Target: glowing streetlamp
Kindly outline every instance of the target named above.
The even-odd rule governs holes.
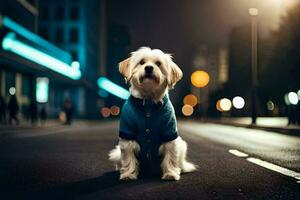
[[[249,14],[253,16],[257,16],[258,14],[258,9],[256,8],[249,8]]]
[[[256,124],[257,113],[256,110],[256,97],[257,77],[257,42],[258,28],[257,21],[258,9],[256,8],[251,8],[249,9],[249,13],[251,16],[251,33],[252,49],[251,53],[252,73],[252,112],[251,116],[252,120],[252,124]]]

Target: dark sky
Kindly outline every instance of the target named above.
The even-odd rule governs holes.
[[[226,47],[228,40],[228,35],[232,27],[237,25],[249,23],[250,18],[248,12],[248,8],[257,5],[260,9],[260,22],[262,31],[270,29],[265,25],[272,24],[274,20],[278,3],[273,3],[282,0],[267,0],[254,2],[256,0],[159,0],[107,0],[108,12],[108,19],[109,23],[115,23],[122,24],[128,27],[131,35],[131,43],[130,50],[132,51],[141,46],[149,46],[152,48],[158,48],[164,51],[175,54],[175,58],[180,64],[185,65],[191,64],[193,50],[202,44],[206,45],[210,48]]]
[[[257,7],[259,10],[258,22],[259,26],[260,37],[264,37],[268,36],[270,28],[279,23],[279,13],[282,13],[291,2],[299,0],[107,0],[108,23],[115,23],[125,25],[129,30],[131,37],[131,43],[129,51],[133,51],[142,46],[148,46],[152,48],[158,48],[166,52],[174,54],[175,62],[180,66],[184,73],[184,79],[175,87],[187,93],[186,88],[190,87],[189,78],[191,71],[202,66],[193,66],[193,59],[196,54],[195,50],[205,44],[210,51],[214,51],[221,47],[227,47],[229,35],[232,27],[241,25],[250,27],[250,16],[247,10],[252,7]]]

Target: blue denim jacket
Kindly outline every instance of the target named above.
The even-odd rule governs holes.
[[[160,145],[165,142],[171,141],[177,138],[177,125],[175,113],[172,103],[169,99],[168,95],[164,95],[162,103],[155,104],[153,101],[149,100],[138,99],[132,96],[126,101],[122,108],[121,115],[119,131],[119,137],[125,139],[132,140],[136,140],[139,144],[141,148],[140,157],[143,160],[150,160],[154,161],[159,158],[158,154],[158,150]]]

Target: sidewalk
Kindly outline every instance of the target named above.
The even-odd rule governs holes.
[[[243,127],[247,128],[258,129],[269,131],[277,132],[291,135],[300,136],[300,126],[298,125],[288,125],[288,119],[285,117],[259,117],[258,116],[256,125],[252,125],[251,122],[251,118],[249,117],[242,117],[238,118],[230,118],[212,119],[208,119],[203,121],[213,123],[228,125],[239,127]]]

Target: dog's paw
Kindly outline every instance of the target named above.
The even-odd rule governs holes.
[[[175,181],[180,180],[180,175],[178,174],[169,173],[165,173],[164,175],[163,173],[162,179],[165,180],[177,180]]]
[[[123,173],[125,174],[120,174],[120,180],[136,180],[137,179],[137,175],[133,174]]]

